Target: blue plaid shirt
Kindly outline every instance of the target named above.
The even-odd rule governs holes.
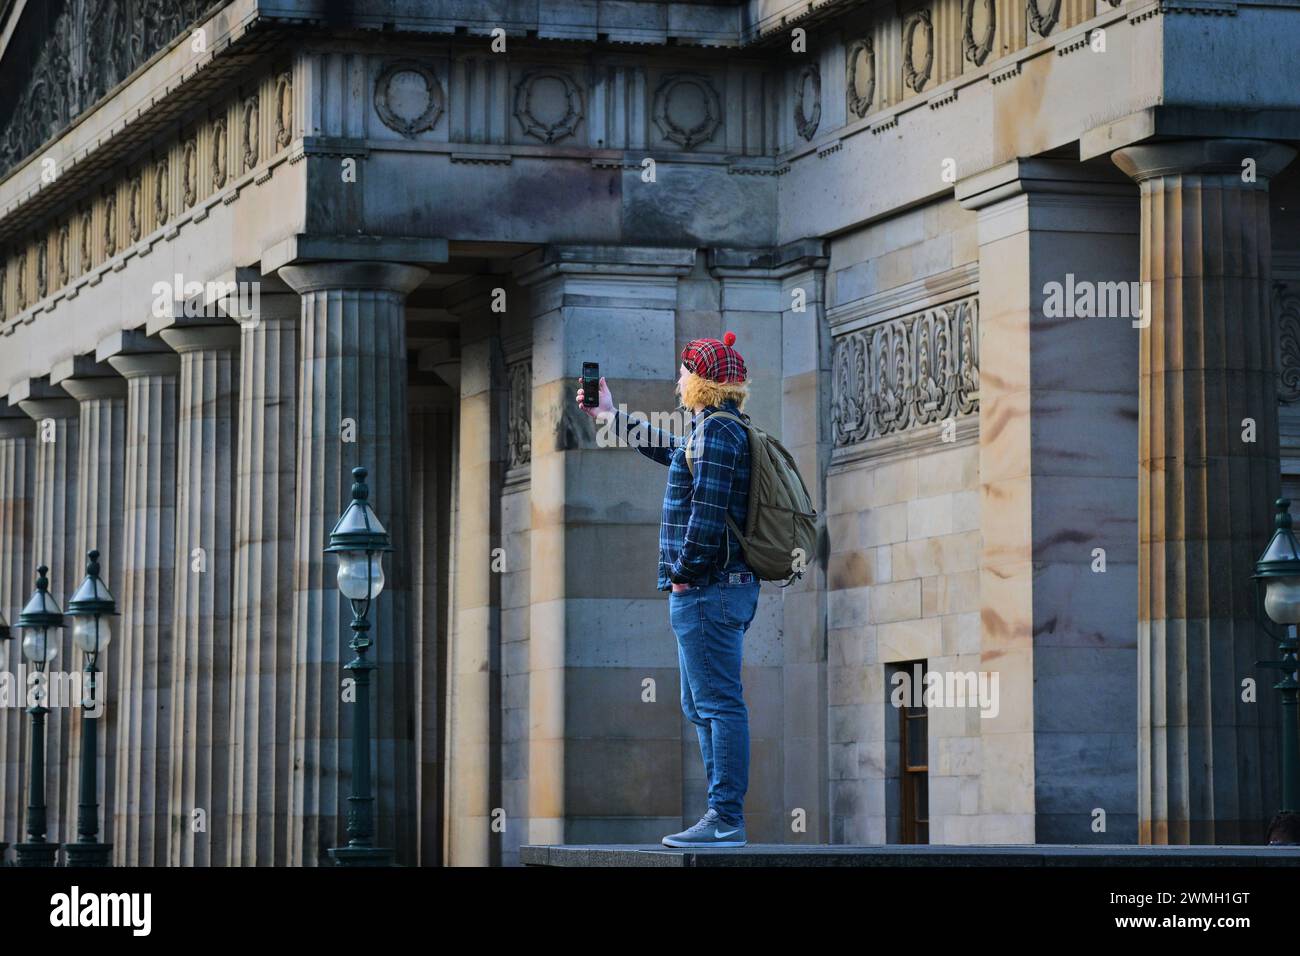
[[[744,561],[739,541],[726,525],[724,514],[729,513],[742,530],[746,523],[750,478],[748,429],[732,419],[716,418],[701,424],[709,414],[722,409],[741,416],[735,401],[727,398],[721,405],[704,408],[692,418],[694,477],[685,460],[686,437],[674,435],[618,412],[617,434],[626,428],[627,440],[645,456],[669,467],[659,537],[658,590],[669,590],[673,581],[702,586],[724,579],[726,573],[752,570]]]

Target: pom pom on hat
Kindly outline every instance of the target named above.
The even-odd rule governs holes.
[[[697,339],[690,342],[682,351],[682,361],[686,369],[711,381],[722,383],[737,383],[746,381],[747,373],[743,358],[733,347],[736,337],[734,332],[726,331],[722,339]]]

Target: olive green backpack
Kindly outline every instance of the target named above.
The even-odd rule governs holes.
[[[726,517],[727,524],[740,541],[744,558],[760,580],[784,581],[783,587],[800,577],[814,558],[817,515],[805,484],[790,454],[779,441],[746,421],[727,411],[716,411],[705,418],[726,417],[741,423],[748,431],[751,462],[749,499],[746,526],[743,534],[729,513]],[[693,477],[692,449],[689,439],[686,446],[686,464]]]

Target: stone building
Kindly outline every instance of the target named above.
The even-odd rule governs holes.
[[[317,865],[342,837],[352,750],[340,687],[348,621],[324,544],[360,463],[395,546],[375,610],[377,839],[410,864],[513,864],[522,843],[651,842],[699,817],[705,790],[693,728],[679,711],[676,649],[653,568],[664,473],[631,450],[604,446],[572,397],[583,360],[598,360],[618,402],[645,413],[671,409],[679,349],[691,338],[734,330],[756,384],[748,412],[793,450],[825,519],[819,560],[787,590],[765,584],[744,671],[752,724],[750,841],[808,843],[1256,843],[1279,800],[1278,712],[1249,580],[1279,489],[1300,487],[1300,172],[1288,167],[1300,129],[1294,62],[1300,10],[1292,0],[724,0],[541,2],[10,0],[0,17],[0,611],[13,622],[43,562],[64,603],[96,546],[122,613],[108,657],[102,768],[104,831],[119,865]],[[48,723],[50,840],[74,840],[79,719],[66,708]],[[28,718],[0,707],[0,841],[22,840]],[[893,706],[896,683],[924,672],[988,677],[997,707]]]

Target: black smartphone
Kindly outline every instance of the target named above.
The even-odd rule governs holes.
[[[596,407],[599,403],[600,388],[599,384],[600,376],[598,363],[592,362],[584,362],[582,373],[583,405],[587,407]]]

